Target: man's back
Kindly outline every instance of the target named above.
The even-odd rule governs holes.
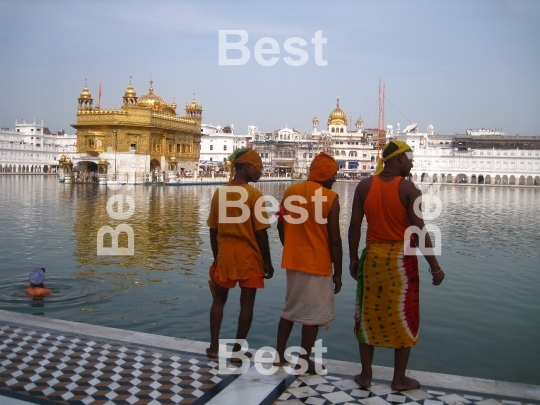
[[[40,297],[49,295],[53,294],[52,290],[51,290],[47,288],[35,286],[33,286],[24,291],[26,294],[32,297]]]
[[[211,209],[207,223],[210,228],[217,230],[218,251],[217,264],[221,274],[229,279],[237,280],[252,277],[254,272],[259,276],[264,275],[264,261],[256,239],[256,232],[269,227],[269,223],[261,222],[254,212],[254,207],[259,198],[263,197],[261,192],[248,184],[228,185],[220,187],[214,194]],[[249,211],[249,217],[241,218],[243,212],[240,207],[229,207],[223,210],[231,222],[224,221],[220,216],[220,205],[225,205],[224,199],[229,202],[237,200],[244,189],[248,197],[244,203]],[[265,217],[267,212],[263,209],[260,214]]]
[[[283,268],[309,272],[313,274],[329,275],[333,272],[329,246],[329,237],[327,227],[327,218],[337,193],[315,182],[307,181],[290,186],[285,192],[283,198],[283,203],[285,210],[283,214],[289,216],[283,221],[284,231],[284,248],[282,262]],[[298,213],[299,209],[303,209],[302,213]]]

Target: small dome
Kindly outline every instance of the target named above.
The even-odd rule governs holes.
[[[359,120],[355,121],[358,123],[363,123],[363,119],[361,117],[357,119]]]
[[[186,109],[191,110],[202,110],[202,106],[198,104],[194,98],[190,104],[186,106]]]
[[[125,92],[124,98],[132,98],[136,97],[136,92],[132,85],[130,84],[127,88]]]
[[[337,106],[330,114],[328,120],[328,125],[347,125],[347,118],[345,112],[340,109],[339,104],[339,98],[338,96],[337,102]]]
[[[79,99],[91,99],[91,94],[86,85],[85,85],[84,89],[81,91]]]

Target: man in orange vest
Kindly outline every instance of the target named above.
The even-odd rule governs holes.
[[[274,270],[271,261],[267,230],[270,226],[265,209],[262,218],[256,215],[257,203],[263,196],[259,190],[249,185],[248,182],[256,182],[261,177],[263,166],[260,156],[251,149],[237,152],[233,161],[229,184],[219,188],[214,194],[207,223],[210,229],[210,239],[214,260],[211,270],[211,286],[215,283],[215,287],[210,315],[211,345],[206,351],[209,358],[217,358],[219,350],[219,337],[224,307],[228,297],[229,289],[234,288],[237,282],[241,287],[240,307],[236,340],[245,340],[252,322],[255,297],[257,290],[264,288],[264,278],[268,279],[273,276]],[[245,195],[244,207],[234,206],[234,202],[242,199],[242,194]],[[233,353],[242,350],[238,343],[233,346]],[[247,218],[242,218],[244,214],[243,208],[247,209]],[[232,362],[238,362],[239,357],[233,358]],[[249,352],[244,356],[251,357]]]
[[[285,191],[280,209],[278,226],[279,236],[284,248],[281,267],[286,269],[287,279],[287,288],[285,304],[278,327],[276,365],[285,364],[285,351],[287,342],[295,322],[302,324],[302,348],[304,352],[300,356],[307,364],[307,373],[318,371],[316,364],[309,358],[317,337],[319,327],[326,325],[335,318],[334,297],[341,289],[342,262],[342,246],[339,228],[339,214],[340,208],[338,196],[331,188],[336,179],[338,166],[335,160],[323,151],[312,161],[307,181],[292,185]]]
[[[391,389],[398,391],[420,388],[419,382],[405,375],[411,347],[417,344],[419,321],[419,280],[417,255],[408,252],[409,247],[418,247],[430,266],[433,286],[443,282],[444,274],[431,250],[432,243],[422,218],[417,215],[415,201],[421,198],[421,192],[411,181],[404,179],[409,175],[413,165],[412,150],[405,142],[394,140],[385,145],[382,157],[379,161],[376,175],[360,182],[355,190],[349,234],[350,274],[357,282],[357,298],[355,316],[355,334],[359,343],[362,372],[355,377],[355,381],[363,388],[371,386],[374,346],[395,348],[395,366]],[[367,221],[366,249],[361,261],[358,254],[361,230],[364,214]],[[413,228],[417,230],[411,239],[405,240],[405,236]],[[425,233],[421,240],[418,231]]]

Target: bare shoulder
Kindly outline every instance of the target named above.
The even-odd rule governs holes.
[[[31,287],[26,290],[25,291],[26,294],[32,297],[39,297],[53,294],[52,290],[51,290],[47,288],[37,287]]]
[[[421,192],[419,188],[411,181],[407,179],[404,178],[400,181],[399,186],[399,190],[407,194],[407,195],[411,195],[415,196],[421,194]]]
[[[373,181],[373,176],[370,177],[359,182],[359,183],[356,188],[355,193],[361,196],[366,196],[370,189]]]
[[[364,201],[365,201],[370,189],[371,189],[371,185],[373,182],[373,176],[371,176],[366,179],[361,181],[356,187],[355,191],[354,192],[355,197],[359,198],[363,205]]]

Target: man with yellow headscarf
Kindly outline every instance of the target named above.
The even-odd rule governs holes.
[[[421,193],[411,181],[405,179],[414,165],[412,149],[404,142],[393,140],[385,145],[375,176],[362,181],[356,187],[348,236],[349,240],[350,274],[357,282],[357,295],[355,317],[355,334],[358,340],[362,367],[361,374],[355,375],[355,380],[362,388],[369,388],[372,378],[372,362],[375,346],[395,349],[395,366],[391,389],[398,391],[420,388],[419,381],[405,376],[406,369],[411,347],[417,344],[419,324],[419,286],[418,263],[416,255],[406,255],[408,247],[418,247],[429,264],[433,285],[438,285],[443,281],[444,273],[440,267],[435,256],[431,254],[432,243],[427,231],[421,244],[419,234],[414,233],[410,240],[404,240],[408,228],[425,230],[423,219],[415,212],[415,201],[421,198]],[[365,214],[368,223],[365,249],[360,260],[358,255],[361,227]]]
[[[271,261],[267,230],[270,226],[265,211],[262,218],[255,213],[257,201],[264,197],[259,190],[249,185],[248,182],[256,182],[261,177],[263,166],[260,156],[250,148],[237,152],[231,162],[231,177],[228,185],[221,187],[214,193],[207,223],[210,229],[210,238],[214,261],[211,270],[211,282],[215,283],[215,287],[210,315],[210,325],[211,343],[207,351],[208,358],[218,357],[219,347],[219,333],[222,321],[224,307],[227,300],[229,289],[234,288],[238,281],[241,289],[240,308],[236,340],[245,340],[252,322],[255,297],[257,289],[264,288],[264,278],[268,279],[273,276],[274,270]],[[241,346],[237,343],[233,348],[233,353],[241,350]],[[243,213],[247,209],[247,218]],[[234,358],[230,361],[239,360]],[[250,357],[250,353],[245,354]]]
[[[342,247],[339,226],[339,213],[340,209],[338,196],[331,188],[336,179],[338,165],[332,157],[322,152],[312,161],[307,181],[290,186],[284,193],[279,215],[278,232],[284,248],[281,267],[287,270],[287,288],[285,302],[278,329],[276,366],[285,363],[285,351],[288,338],[295,322],[302,324],[302,348],[306,351],[300,356],[308,372],[319,372],[317,368],[322,366],[309,359],[320,326],[325,326],[335,318],[334,297],[341,289],[342,260]]]

